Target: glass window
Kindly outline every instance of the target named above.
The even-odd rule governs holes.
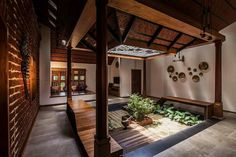
[[[78,80],[78,76],[74,76],[74,80]]]
[[[85,76],[80,76],[80,80],[83,80],[81,81],[85,80]]]
[[[61,76],[61,80],[65,80],[65,76]]]
[[[54,75],[53,78],[54,81],[58,80],[58,76],[56,75]]]

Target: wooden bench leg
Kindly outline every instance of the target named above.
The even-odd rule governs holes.
[[[209,111],[208,107],[204,107],[204,110],[205,120],[209,118]]]

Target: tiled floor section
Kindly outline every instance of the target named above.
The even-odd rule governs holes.
[[[153,157],[236,157],[236,114],[228,113],[224,113],[225,118],[224,120],[219,122],[203,131],[189,138],[170,148],[155,156]]]
[[[65,110],[66,112],[66,105],[58,105],[60,106],[41,107],[39,113],[37,117],[28,141],[24,152],[23,157],[81,157],[77,144],[73,135],[72,130],[70,125]]]

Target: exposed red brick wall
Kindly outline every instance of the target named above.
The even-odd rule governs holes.
[[[35,99],[30,98],[26,99],[24,89],[23,79],[21,71],[21,62],[22,60],[20,52],[20,45],[22,38],[23,34],[29,34],[29,50],[34,58],[36,59],[36,69],[37,69],[35,74],[31,73],[29,77],[36,76],[37,80],[37,89],[39,89],[39,85],[38,81],[39,75],[38,71],[39,71],[38,61],[39,55],[39,31],[37,19],[33,7],[32,0],[7,0],[6,2],[7,8],[7,17],[5,17],[9,33],[8,49],[9,59],[9,118],[10,126],[9,124],[10,136],[10,152],[12,157],[20,156],[22,152],[25,143],[34,119],[37,113],[39,105],[39,90],[37,90]],[[27,82],[29,89],[31,85],[30,78]]]

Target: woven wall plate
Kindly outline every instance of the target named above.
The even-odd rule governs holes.
[[[198,75],[194,75],[192,78],[193,82],[199,82],[200,81],[200,77]]]
[[[204,71],[208,70],[209,66],[207,62],[201,62],[199,65],[199,69],[202,71]]]
[[[175,69],[174,66],[170,65],[169,67],[168,65],[167,72],[172,73],[176,70]]]
[[[178,76],[180,80],[185,80],[186,78],[186,77],[185,73],[181,72],[180,72]]]
[[[173,76],[172,79],[174,82],[178,81],[178,77],[177,76]]]

